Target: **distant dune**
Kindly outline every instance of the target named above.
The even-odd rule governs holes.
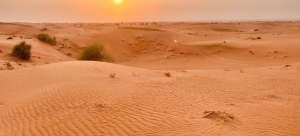
[[[186,135],[190,136],[197,135],[259,136],[272,135],[300,135],[300,72],[300,22],[256,22],[212,23],[158,23],[91,24],[24,24],[0,23],[0,136],[79,135],[85,136],[106,135]],[[76,61],[83,49],[93,43],[102,43],[108,53],[114,58],[114,63],[83,61]],[[31,61],[20,60],[10,55],[13,46],[23,40],[32,45]],[[40,33],[46,33],[57,38],[57,45],[53,46],[39,41],[34,37]],[[9,70],[7,62],[12,65],[13,70]]]

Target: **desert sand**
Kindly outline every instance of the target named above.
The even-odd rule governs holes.
[[[97,24],[80,23],[64,24],[40,23],[0,23],[0,136],[52,136],[63,135],[94,136],[111,135],[158,136],[163,135],[206,136],[239,136],[300,135],[300,22],[281,21],[277,22],[222,22],[204,23],[164,22]],[[78,57],[84,48],[93,43],[102,43],[114,60],[114,63],[83,61],[77,61]],[[10,55],[13,46],[23,40],[32,45],[32,59],[28,61],[22,61]],[[38,41],[34,36],[40,33],[46,33],[56,37],[59,45],[53,46]],[[7,61],[13,66],[12,70],[7,65]],[[40,31],[45,27],[47,31]]]

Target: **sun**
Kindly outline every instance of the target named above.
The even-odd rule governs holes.
[[[123,0],[114,0],[116,4],[120,4],[122,1]]]

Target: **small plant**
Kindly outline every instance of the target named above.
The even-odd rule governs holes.
[[[47,31],[49,29],[47,28],[42,28],[41,31]]]
[[[228,71],[227,72],[231,70],[227,69],[224,69],[224,71]]]
[[[254,31],[259,31],[259,29],[255,29]]]
[[[263,39],[261,37],[257,37],[257,39]]]
[[[253,55],[254,55],[254,52],[253,51],[249,51],[250,54]]]
[[[37,36],[37,40],[38,38],[41,42],[42,41],[51,45],[56,45],[57,44],[56,39],[55,37],[52,37],[47,34],[42,33],[38,35]]]
[[[117,77],[116,76],[116,73],[110,73],[110,77],[113,78]]]
[[[113,60],[106,52],[103,46],[104,45],[98,44],[93,44],[85,48],[80,57],[80,60],[97,61],[112,62],[113,62]]]
[[[171,73],[168,72],[164,73],[166,75],[164,76],[171,77]]]
[[[7,62],[6,65],[7,69],[9,70],[13,70],[15,68],[9,63],[11,62]]]
[[[24,41],[14,46],[12,51],[12,55],[21,59],[25,60],[29,60],[31,57],[31,45],[25,43],[27,42]]]

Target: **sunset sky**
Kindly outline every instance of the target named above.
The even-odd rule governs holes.
[[[288,19],[300,19],[300,0],[121,0],[120,4],[113,0],[0,0],[0,21],[5,22],[115,22],[138,21],[196,21],[229,20],[265,20]]]

